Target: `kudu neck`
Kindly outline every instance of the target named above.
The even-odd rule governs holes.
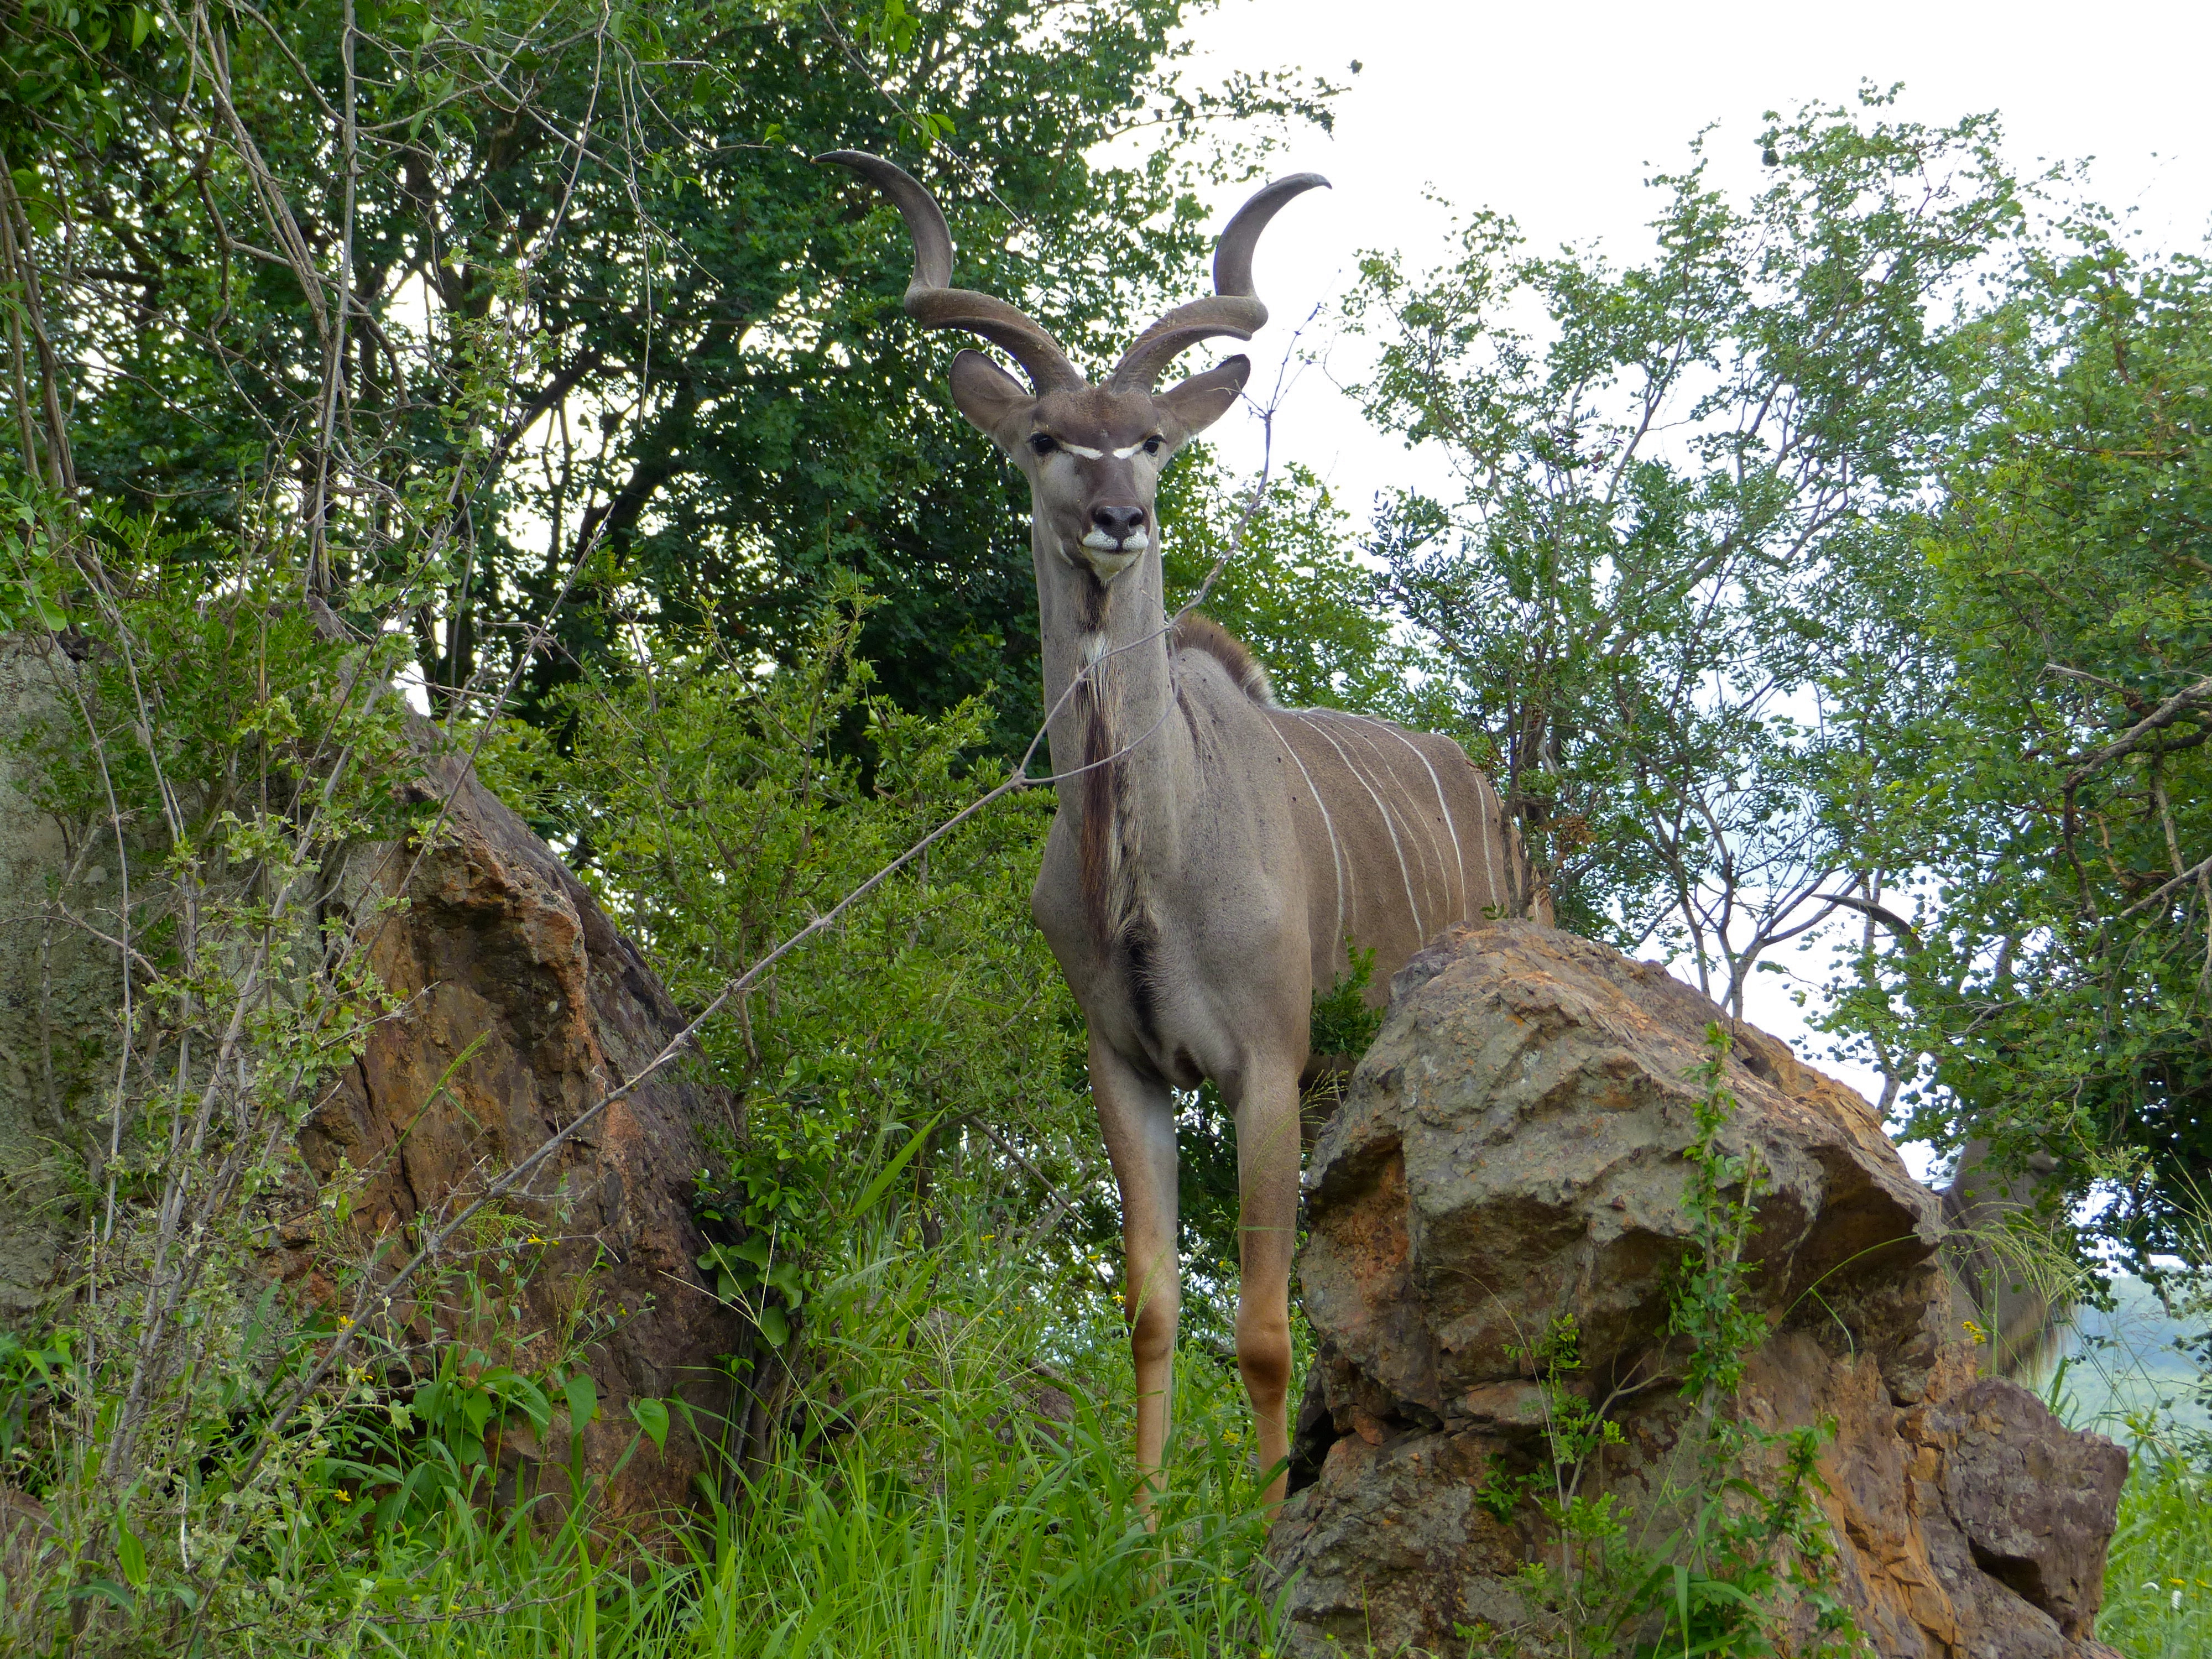
[[[1116,750],[1131,744],[1123,769],[1142,769],[1160,757],[1179,732],[1163,718],[1173,698],[1159,542],[1109,581],[1064,555],[1053,530],[1040,519],[1033,521],[1032,547],[1039,601],[1044,692],[1054,772],[1066,774],[1083,761],[1085,723],[1102,709],[1109,723]],[[1088,661],[1097,663],[1091,698],[1068,690]],[[1069,800],[1073,786],[1066,781],[1059,786],[1063,802]]]

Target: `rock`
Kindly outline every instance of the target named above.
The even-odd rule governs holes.
[[[1580,1335],[1577,1390],[1603,1402],[1623,1431],[1590,1475],[1663,1536],[1677,1515],[1678,1455],[1697,1431],[1680,1386],[1680,1342],[1667,1334],[1671,1277],[1694,1232],[1686,1201],[1707,1027],[1718,1023],[1733,1039],[1723,1081],[1737,1101],[1722,1145],[1760,1171],[1747,1297],[1771,1330],[1748,1364],[1735,1409],[1765,1430],[1836,1421],[1820,1463],[1843,1596],[1881,1656],[2087,1658],[2125,1455],[2107,1441],[2068,1431],[2015,1384],[1975,1376],[1939,1259],[1940,1204],[1907,1173],[1867,1103],[1651,965],[1534,922],[1462,927],[1414,958],[1395,980],[1389,1018],[1316,1146],[1307,1177],[1308,1235],[1298,1270],[1318,1348],[1294,1447],[1293,1493],[1271,1537],[1271,1560],[1289,1582],[1293,1653],[1465,1650],[1466,1632],[1488,1626],[1544,1653],[1557,1624],[1516,1579],[1519,1566],[1557,1543],[1522,1489],[1543,1459],[1546,1401],[1527,1354],[1559,1315],[1572,1315]]]
[[[355,1259],[380,1250],[387,1273],[434,1225],[646,1064],[684,1023],[652,971],[543,841],[416,720],[412,732],[425,759],[417,799],[453,799],[434,846],[356,846],[341,860],[324,920],[368,915],[379,899],[402,894],[405,906],[368,922],[369,964],[403,1004],[302,1127],[298,1146],[317,1183],[344,1173],[350,1209],[337,1253]],[[704,1123],[734,1121],[734,1103],[678,1061],[612,1108],[502,1206],[512,1229],[548,1242],[522,1293],[524,1344],[512,1344],[513,1320],[473,1318],[459,1286],[399,1310],[419,1342],[449,1335],[527,1371],[553,1357],[556,1333],[605,1327],[587,1354],[599,1415],[582,1433],[586,1469],[608,1478],[608,1508],[619,1516],[690,1503],[707,1461],[678,1412],[663,1456],[647,1442],[623,1462],[638,1431],[629,1406],[636,1398],[680,1399],[710,1434],[732,1405],[732,1380],[719,1358],[745,1346],[744,1322],[711,1296],[696,1263],[706,1243],[690,1215]],[[38,767],[21,749],[28,733],[74,721],[77,666],[48,636],[0,635],[0,1318],[35,1319],[53,1294],[57,1249],[72,1218],[64,1163],[96,1167],[101,1159],[121,984],[112,949],[56,915],[52,902],[109,934],[117,932],[117,865],[110,843],[73,844],[32,799]],[[270,1267],[312,1300],[339,1311],[337,1273],[313,1192],[298,1190],[271,1243]],[[530,1490],[540,1462],[568,1463],[570,1427],[560,1414],[545,1448],[511,1428],[501,1446],[505,1491]]]
[[[343,908],[360,915],[374,896],[404,891],[407,906],[370,925],[369,963],[404,1006],[373,1034],[364,1057],[302,1129],[299,1146],[316,1178],[328,1183],[344,1164],[356,1186],[349,1224],[356,1246],[405,1252],[424,1220],[465,1202],[651,1060],[684,1022],[646,963],[543,842],[453,757],[433,761],[416,790],[422,799],[453,797],[439,842],[429,850],[387,844],[356,848],[340,885]],[[681,1399],[708,1431],[732,1407],[732,1382],[717,1358],[742,1346],[744,1322],[711,1295],[696,1262],[706,1244],[690,1212],[703,1123],[732,1120],[732,1103],[678,1061],[578,1133],[504,1210],[548,1246],[522,1291],[531,1341],[510,1353],[505,1322],[480,1327],[451,1287],[441,1304],[412,1310],[416,1328],[497,1340],[499,1360],[527,1370],[553,1357],[555,1334],[604,1322],[607,1330],[587,1352],[600,1414],[582,1433],[587,1468],[607,1477],[607,1509],[618,1516],[690,1503],[707,1461],[676,1413],[664,1456],[647,1442],[613,1474],[638,1432],[628,1407],[635,1398]],[[547,1449],[510,1428],[501,1449],[508,1489],[531,1490],[538,1462],[567,1463],[568,1427],[557,1418]],[[283,1272],[318,1298],[333,1296],[312,1238],[294,1240]]]

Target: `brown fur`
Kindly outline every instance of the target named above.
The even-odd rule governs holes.
[[[1244,644],[1218,623],[1197,611],[1186,613],[1176,624],[1172,645],[1179,651],[1198,651],[1214,657],[1229,672],[1231,678],[1255,702],[1272,706],[1276,699],[1267,672]]]
[[[1156,937],[1136,890],[1135,874],[1139,856],[1135,823],[1123,809],[1128,787],[1123,759],[1118,754],[1109,667],[1103,665],[1076,693],[1083,733],[1085,771],[1081,792],[1079,875],[1085,915],[1102,957],[1116,962],[1126,977],[1132,1009],[1148,1042],[1157,1038],[1153,976]]]
[[[1120,802],[1123,782],[1119,759],[1108,760],[1116,746],[1104,669],[1076,692],[1084,737],[1079,871],[1085,913],[1101,950],[1111,954],[1133,921],[1127,895],[1115,893],[1116,878],[1133,849],[1119,844],[1123,834]],[[1244,644],[1213,619],[1192,611],[1176,622],[1172,640],[1175,650],[1201,652],[1220,663],[1240,690],[1255,702],[1272,706],[1275,701],[1267,671]],[[1103,601],[1103,591],[1094,581],[1086,586]],[[1087,613],[1086,625],[1097,625]]]
[[[1110,951],[1114,941],[1109,902],[1113,857],[1111,844],[1115,811],[1117,763],[1109,758],[1112,751],[1111,738],[1094,679],[1079,687],[1076,696],[1082,722],[1084,772],[1080,792],[1079,874],[1084,906],[1094,939],[1103,951]]]

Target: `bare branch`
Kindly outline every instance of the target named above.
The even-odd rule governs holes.
[[[2212,676],[2207,676],[2163,701],[2153,711],[2112,743],[2077,759],[2063,786],[2069,796],[2086,779],[2112,762],[2140,749],[2153,734],[2169,726],[2194,710],[2212,705]]]

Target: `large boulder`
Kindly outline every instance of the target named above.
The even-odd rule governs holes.
[[[262,1265],[333,1314],[349,1306],[341,1265],[387,1274],[441,1223],[654,1058],[684,1022],[650,969],[541,838],[485,788],[428,722],[416,721],[416,799],[446,804],[432,843],[360,845],[338,858],[321,921],[364,922],[368,963],[399,1004],[299,1134],[307,1178],[348,1188],[341,1227],[303,1178]],[[712,1294],[696,1262],[707,1244],[691,1215],[692,1181],[707,1160],[702,1130],[735,1121],[736,1103],[681,1060],[616,1103],[463,1237],[397,1309],[402,1334],[423,1346],[451,1340],[528,1371],[582,1340],[599,1416],[581,1431],[586,1464],[615,1515],[638,1515],[694,1502],[701,1474],[719,1468],[691,1430],[720,1437],[736,1403],[729,1355],[745,1351],[748,1323]],[[110,836],[76,836],[38,808],[37,734],[65,733],[80,721],[81,669],[50,635],[0,635],[0,1325],[36,1324],[68,1293],[66,1243],[82,1228],[70,1169],[98,1168],[106,1155],[123,982],[108,936],[119,933],[119,866]],[[570,1426],[562,1413],[542,1448],[526,1427],[495,1437],[503,1497],[565,1489]],[[665,1454],[640,1441],[633,1401],[680,1401]],[[540,1241],[511,1255],[488,1246],[499,1233]],[[159,878],[157,859],[133,863],[134,892]]]
[[[375,844],[354,848],[332,900],[334,915],[365,921],[369,965],[401,1005],[299,1134],[304,1160],[319,1182],[343,1178],[349,1190],[347,1256],[399,1261],[439,1218],[453,1213],[654,1059],[684,1022],[647,964],[548,846],[455,756],[436,757],[428,737],[416,798],[447,805],[432,843]],[[580,1338],[600,1411],[581,1431],[586,1470],[600,1479],[606,1513],[632,1516],[693,1503],[711,1458],[684,1419],[715,1436],[736,1404],[726,1357],[745,1346],[747,1323],[712,1293],[696,1263],[707,1243],[690,1212],[705,1127],[736,1124],[734,1103],[679,1058],[578,1132],[488,1219],[489,1231],[525,1234],[526,1275],[503,1278],[499,1252],[480,1250],[486,1228],[461,1239],[448,1267],[470,1267],[471,1248],[509,1299],[486,1317],[459,1279],[402,1311],[420,1340],[454,1340],[526,1371],[549,1364]],[[499,1443],[504,1494],[564,1491],[569,1424],[559,1423],[548,1446],[512,1419]],[[325,1223],[311,1217],[286,1236],[283,1273],[313,1300],[338,1304],[327,1273]],[[629,1405],[639,1399],[682,1401],[664,1452],[641,1443]]]
[[[1939,1260],[1940,1204],[1907,1173],[1868,1103],[1656,967],[1534,922],[1502,922],[1459,929],[1416,957],[1394,982],[1391,1014],[1315,1150],[1307,1177],[1309,1237],[1298,1269],[1318,1350],[1296,1437],[1293,1488],[1270,1541],[1273,1563],[1289,1580],[1293,1652],[1460,1650],[1484,1626],[1543,1653],[1555,1624],[1518,1574],[1553,1538],[1531,1502],[1499,1501],[1541,1462],[1547,1400],[1528,1355],[1558,1316],[1572,1315],[1580,1333],[1577,1391],[1609,1405],[1622,1439],[1599,1455],[1588,1490],[1611,1491],[1662,1533],[1679,1501],[1679,1450],[1696,1428],[1678,1383],[1683,1354],[1667,1328],[1674,1273],[1695,1233],[1687,1200],[1707,1030],[1717,1023],[1733,1039],[1723,1083],[1737,1102],[1722,1146],[1759,1170],[1747,1297],[1767,1322],[1734,1409],[1765,1430],[1834,1420],[1821,1463],[1842,1595],[1884,1659],[2084,1659],[2100,1651],[2092,1633],[2125,1455],[2106,1440],[2067,1430],[2014,1383],[1977,1376]]]

